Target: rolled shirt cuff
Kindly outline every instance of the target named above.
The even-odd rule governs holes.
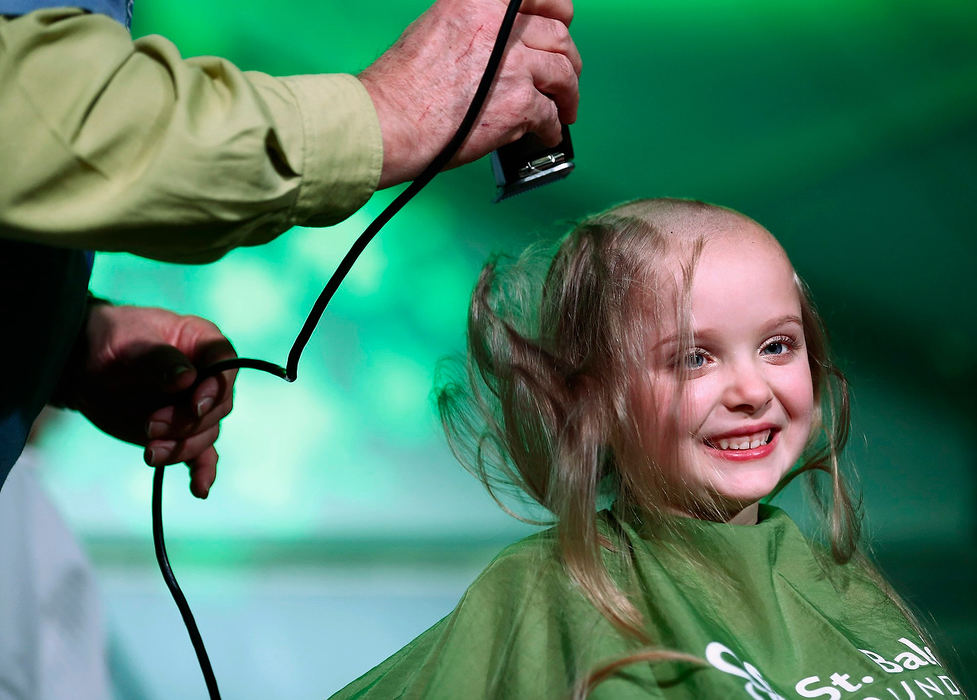
[[[382,135],[376,111],[367,91],[355,76],[346,74],[285,76],[279,79],[292,94],[298,106],[303,137],[302,150],[302,182],[294,207],[292,219],[295,224],[322,226],[334,224],[350,215],[365,203],[375,191],[379,182],[383,161]]]

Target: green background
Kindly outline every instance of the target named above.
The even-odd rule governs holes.
[[[742,210],[777,234],[811,288],[854,389],[854,428],[850,455],[860,475],[870,533],[883,567],[936,631],[962,679],[977,665],[977,458],[973,449],[977,379],[977,326],[974,315],[977,199],[977,2],[959,0],[696,1],[578,0],[572,33],[584,59],[579,120],[572,130],[578,167],[568,180],[497,205],[487,160],[442,175],[384,230],[337,295],[304,355],[297,384],[245,371],[237,381],[236,406],[220,437],[221,474],[207,503],[190,498],[183,470],[171,468],[164,500],[171,555],[198,615],[221,681],[240,685],[231,697],[320,697],[350,680],[446,612],[472,574],[501,545],[527,530],[499,512],[476,482],[451,461],[428,397],[436,361],[463,348],[464,316],[472,282],[487,254],[559,235],[574,220],[627,198],[664,195],[697,197]],[[136,448],[114,443],[71,416],[45,439],[46,481],[103,573],[116,644],[113,658],[133,697],[203,696],[192,655],[167,657],[165,673],[143,653],[188,645],[153,570],[149,528],[150,473]],[[160,306],[213,319],[243,354],[282,363],[305,314],[349,243],[395,194],[383,192],[341,226],[325,230],[296,229],[260,249],[238,250],[206,268],[171,266],[115,254],[98,256],[92,289],[116,301]],[[270,74],[359,71],[383,51],[427,4],[413,0],[381,3],[141,0],[135,6],[134,34],[163,33],[187,56],[213,54]],[[339,576],[351,592],[382,582],[441,592],[430,609],[394,595],[363,609],[384,609],[387,620],[415,615],[417,624],[388,635],[355,618],[346,627],[308,622],[316,613],[261,617],[300,588],[313,598],[323,578]],[[151,641],[130,619],[149,605],[164,619]],[[364,652],[352,661],[336,650],[353,638]],[[266,645],[238,649],[234,639],[258,633]],[[780,501],[793,513],[802,509],[794,486]],[[206,606],[224,604],[228,615],[209,624]],[[282,583],[257,592],[255,581]]]

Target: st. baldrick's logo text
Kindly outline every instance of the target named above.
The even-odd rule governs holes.
[[[828,700],[856,699],[861,700],[918,700],[952,696],[962,697],[962,693],[950,677],[941,672],[943,667],[929,648],[902,637],[899,642],[906,649],[891,659],[870,650],[858,649],[884,673],[853,678],[851,674],[836,672],[825,678],[816,675],[803,678],[793,688],[800,697]],[[717,641],[706,646],[705,659],[716,669],[745,680],[744,691],[755,700],[786,700],[771,685],[756,666],[738,658],[732,650]],[[924,677],[914,674],[910,679],[896,674],[922,669],[933,671]]]

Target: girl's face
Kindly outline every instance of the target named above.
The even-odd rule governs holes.
[[[713,502],[726,520],[732,519],[770,492],[799,457],[811,433],[815,401],[802,324],[800,300],[792,268],[783,251],[767,232],[745,221],[706,243],[694,273],[691,291],[691,328],[695,345],[687,348],[678,337],[678,322],[663,322],[652,336],[651,381],[655,417],[654,440],[648,449],[663,471],[671,510],[697,515],[696,504]]]

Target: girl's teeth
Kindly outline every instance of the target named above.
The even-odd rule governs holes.
[[[717,441],[718,447],[722,450],[737,450],[754,449],[761,446],[769,441],[771,434],[770,429],[762,432],[751,435],[731,439],[723,438]]]

